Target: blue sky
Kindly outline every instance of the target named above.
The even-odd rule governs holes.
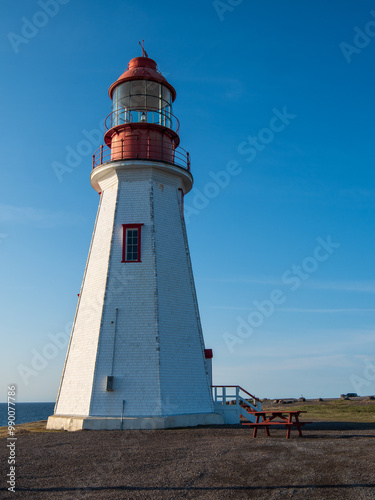
[[[153,2],[67,0],[56,2],[3,0],[0,5],[2,125],[2,191],[0,200],[1,310],[1,400],[5,400],[8,383],[18,383],[18,401],[55,401],[98,204],[98,195],[90,186],[91,155],[101,142],[97,136],[101,121],[112,110],[107,91],[133,57],[140,55],[138,41],[145,38],[145,48],[177,91],[174,111],[181,123],[181,145],[191,153],[195,188],[186,198],[188,234],[206,346],[214,350],[214,383],[237,384],[261,397],[334,397],[343,392],[375,393],[375,272],[374,263],[375,247],[374,98],[375,4],[369,1],[293,1]],[[71,167],[58,177],[55,170],[57,163]],[[75,164],[68,163],[67,153],[76,150]],[[83,148],[89,134],[93,144]]]

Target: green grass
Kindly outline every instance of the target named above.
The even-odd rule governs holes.
[[[290,405],[278,404],[273,404],[270,400],[262,404],[262,409],[269,411],[270,410],[278,411],[299,410],[308,412],[301,415],[300,421],[311,421],[318,422],[320,421],[370,423],[375,423],[375,400],[365,400],[359,401],[353,400],[349,401],[336,399],[332,401],[324,401],[313,403],[308,402],[304,403],[294,403]],[[46,421],[41,421],[22,424],[16,426],[16,435],[38,432],[43,432],[47,433],[56,432],[65,432],[63,431],[46,430]],[[8,431],[7,427],[0,427],[0,438],[4,438],[8,436]]]
[[[374,402],[366,401],[361,402],[340,400],[333,401],[329,401],[316,403],[296,403],[292,405],[282,405],[272,406],[272,409],[276,410],[297,410],[306,411],[306,414],[301,415],[301,420],[325,421],[350,422],[366,422],[370,423],[375,422],[375,406]]]
[[[16,425],[15,438],[21,434],[26,434],[36,432],[40,433],[41,432],[51,433],[52,432],[62,432],[64,431],[47,430],[46,425],[47,421],[40,421],[36,422],[32,422],[21,424]],[[0,438],[9,437],[8,431],[8,427],[4,426],[5,427],[0,427]]]

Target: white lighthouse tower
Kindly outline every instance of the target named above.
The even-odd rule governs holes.
[[[142,56],[131,60],[126,71],[110,87],[109,94],[113,102],[112,111],[106,120],[105,143],[94,155],[91,184],[100,195],[99,207],[54,413],[48,420],[47,428],[72,430],[87,429],[118,429],[161,428],[223,423],[222,417],[214,412],[209,367],[209,350],[205,351],[183,214],[183,199],[193,186],[189,155],[179,145],[179,123],[172,113],[172,105],[177,92],[159,72],[156,63],[143,51]]]

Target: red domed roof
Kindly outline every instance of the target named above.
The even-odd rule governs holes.
[[[148,80],[155,81],[164,85],[171,91],[172,97],[172,101],[174,101],[176,97],[176,91],[168,82],[157,69],[157,64],[153,59],[146,57],[136,57],[129,62],[127,70],[109,87],[109,97],[112,99],[114,89],[121,83],[133,80]]]

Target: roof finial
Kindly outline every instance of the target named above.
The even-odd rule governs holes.
[[[148,57],[148,55],[144,48],[144,40],[142,40],[142,44],[139,40],[139,43],[142,49],[142,57]]]

